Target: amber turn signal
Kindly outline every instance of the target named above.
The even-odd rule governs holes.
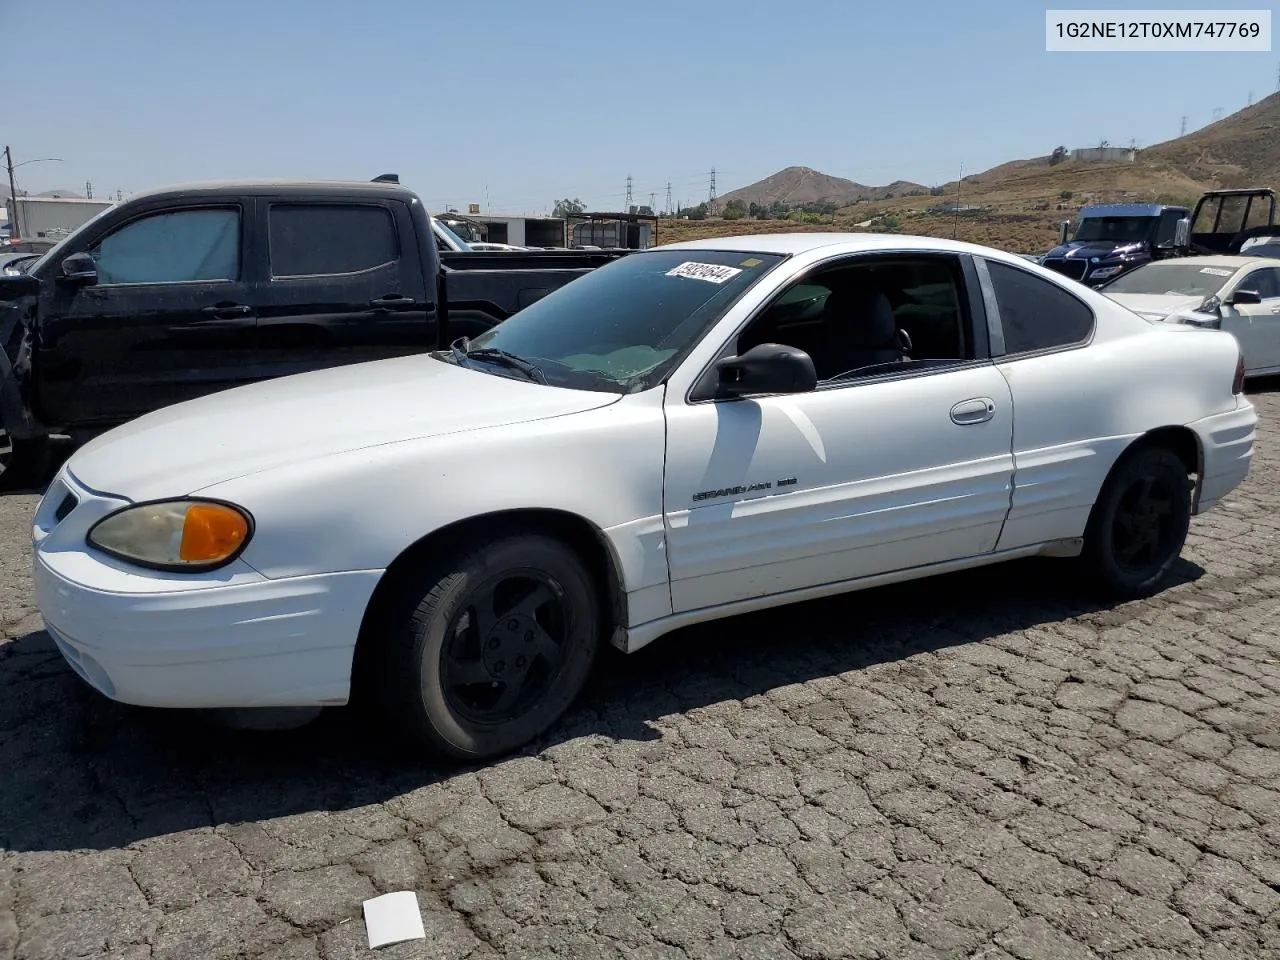
[[[219,561],[235,553],[244,542],[249,532],[248,523],[240,512],[220,504],[208,503],[195,503],[188,507],[185,517],[178,557],[185,563],[206,563]]]

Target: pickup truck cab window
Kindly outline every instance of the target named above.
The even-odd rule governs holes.
[[[209,208],[161,212],[131,221],[105,236],[88,251],[97,266],[98,285],[233,281],[240,277],[240,216],[237,208]]]
[[[635,253],[582,277],[530,305],[497,326],[470,341],[470,349],[498,349],[539,366],[549,384],[624,393],[646,388],[662,381],[723,313],[783,258],[778,255],[732,251],[655,251]],[[510,376],[510,369],[486,364],[487,371]]]
[[[269,212],[269,253],[272,278],[344,274],[362,272],[395,262],[400,255],[394,220],[386,207],[374,205],[337,204],[272,203]]]

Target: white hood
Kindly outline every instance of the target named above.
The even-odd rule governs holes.
[[[132,421],[89,442],[72,456],[67,467],[78,481],[94,490],[138,500],[184,495],[216,483],[290,463],[365,447],[582,412],[618,401],[618,394],[551,387],[458,366],[422,354],[408,357],[343,366],[261,382],[168,407]]]
[[[1193,311],[1206,297],[1197,295],[1191,296],[1176,294],[1157,294],[1109,293],[1102,291],[1110,298],[1136,313],[1158,319],[1162,319],[1176,312]]]

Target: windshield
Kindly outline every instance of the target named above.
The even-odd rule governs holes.
[[[1208,297],[1217,293],[1235,273],[1235,269],[1213,266],[1155,261],[1144,265],[1127,274],[1123,274],[1103,288],[1106,294],[1119,293]]]
[[[1074,237],[1076,241],[1103,241],[1111,243],[1130,243],[1146,240],[1157,221],[1154,217],[1109,217],[1083,217]]]
[[[42,255],[24,268],[27,273],[38,276],[42,274],[42,268],[49,262],[57,257],[73,238],[113,210],[115,206],[109,206],[102,209],[84,223],[64,237]]]
[[[537,365],[552,385],[630,393],[659,383],[723,312],[783,258],[775,254],[698,250],[649,251],[631,254],[574,280],[470,341],[469,350],[492,349],[504,351]]]
[[[466,251],[470,249],[469,244],[459,236],[444,223],[436,219],[434,223],[439,230],[456,242],[458,251]]]

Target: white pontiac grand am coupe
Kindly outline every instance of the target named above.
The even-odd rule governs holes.
[[[1235,339],[1223,332],[1148,322],[1096,292],[1011,254],[963,243],[896,235],[813,234],[713,239],[640,251],[576,280],[475,339],[438,353],[339,367],[234,389],[149,414],[84,445],[55,477],[34,518],[34,576],[39,607],[61,653],[82,678],[111,699],[160,707],[225,708],[337,705],[366,693],[419,742],[457,758],[507,753],[546,730],[574,700],[603,641],[630,653],[677,627],[764,607],[1030,555],[1070,557],[1113,595],[1133,597],[1155,591],[1181,551],[1192,514],[1209,509],[1247,476],[1257,425]]]

